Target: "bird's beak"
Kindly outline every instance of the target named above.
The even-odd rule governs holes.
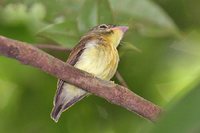
[[[129,28],[128,26],[117,26],[113,28],[112,29],[112,30],[116,30],[120,31],[124,34]]]
[[[111,35],[110,39],[111,37],[111,42],[113,42],[113,45],[117,47],[119,44],[121,39],[123,38],[124,34],[128,29],[128,27],[126,26],[116,26],[110,29],[113,31],[113,35],[112,33]]]

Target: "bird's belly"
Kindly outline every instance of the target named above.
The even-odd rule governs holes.
[[[88,72],[94,75],[95,76],[105,80],[109,80],[112,78],[116,71],[118,64],[119,59],[117,50],[116,49],[110,50],[105,50],[105,48],[87,48],[80,57],[78,61],[74,66],[80,69]]]

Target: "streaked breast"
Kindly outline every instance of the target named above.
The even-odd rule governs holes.
[[[91,42],[87,44],[86,43],[86,48],[75,65],[74,66],[80,69],[88,72],[100,78],[105,80],[109,80],[112,78],[116,71],[118,64],[119,58],[118,54],[117,49],[113,47],[108,44],[96,44],[95,42]]]

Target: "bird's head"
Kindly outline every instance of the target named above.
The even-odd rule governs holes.
[[[118,26],[110,24],[102,24],[97,26],[96,26],[89,30],[87,34],[85,35],[88,36],[93,36],[95,38],[102,39],[108,42],[114,46],[117,47],[119,45],[120,41],[122,38],[124,34],[128,29],[128,27],[126,26]]]

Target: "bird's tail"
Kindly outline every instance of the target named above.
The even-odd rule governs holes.
[[[86,95],[87,94],[84,94],[78,97],[76,97],[70,100],[69,102],[57,104],[53,107],[51,114],[51,118],[56,122],[58,122],[59,119],[62,113],[63,112],[73,105],[77,102],[84,98]]]
[[[61,114],[63,111],[63,105],[58,105],[60,106],[54,106],[51,113],[51,118],[56,122],[58,122],[59,117],[60,119]]]
[[[76,87],[63,82],[62,84],[58,85],[58,89],[55,96],[54,102],[54,106],[51,113],[51,117],[55,122],[59,122],[58,121],[62,113],[63,112],[73,105],[74,104],[84,98],[88,93],[83,90]]]

